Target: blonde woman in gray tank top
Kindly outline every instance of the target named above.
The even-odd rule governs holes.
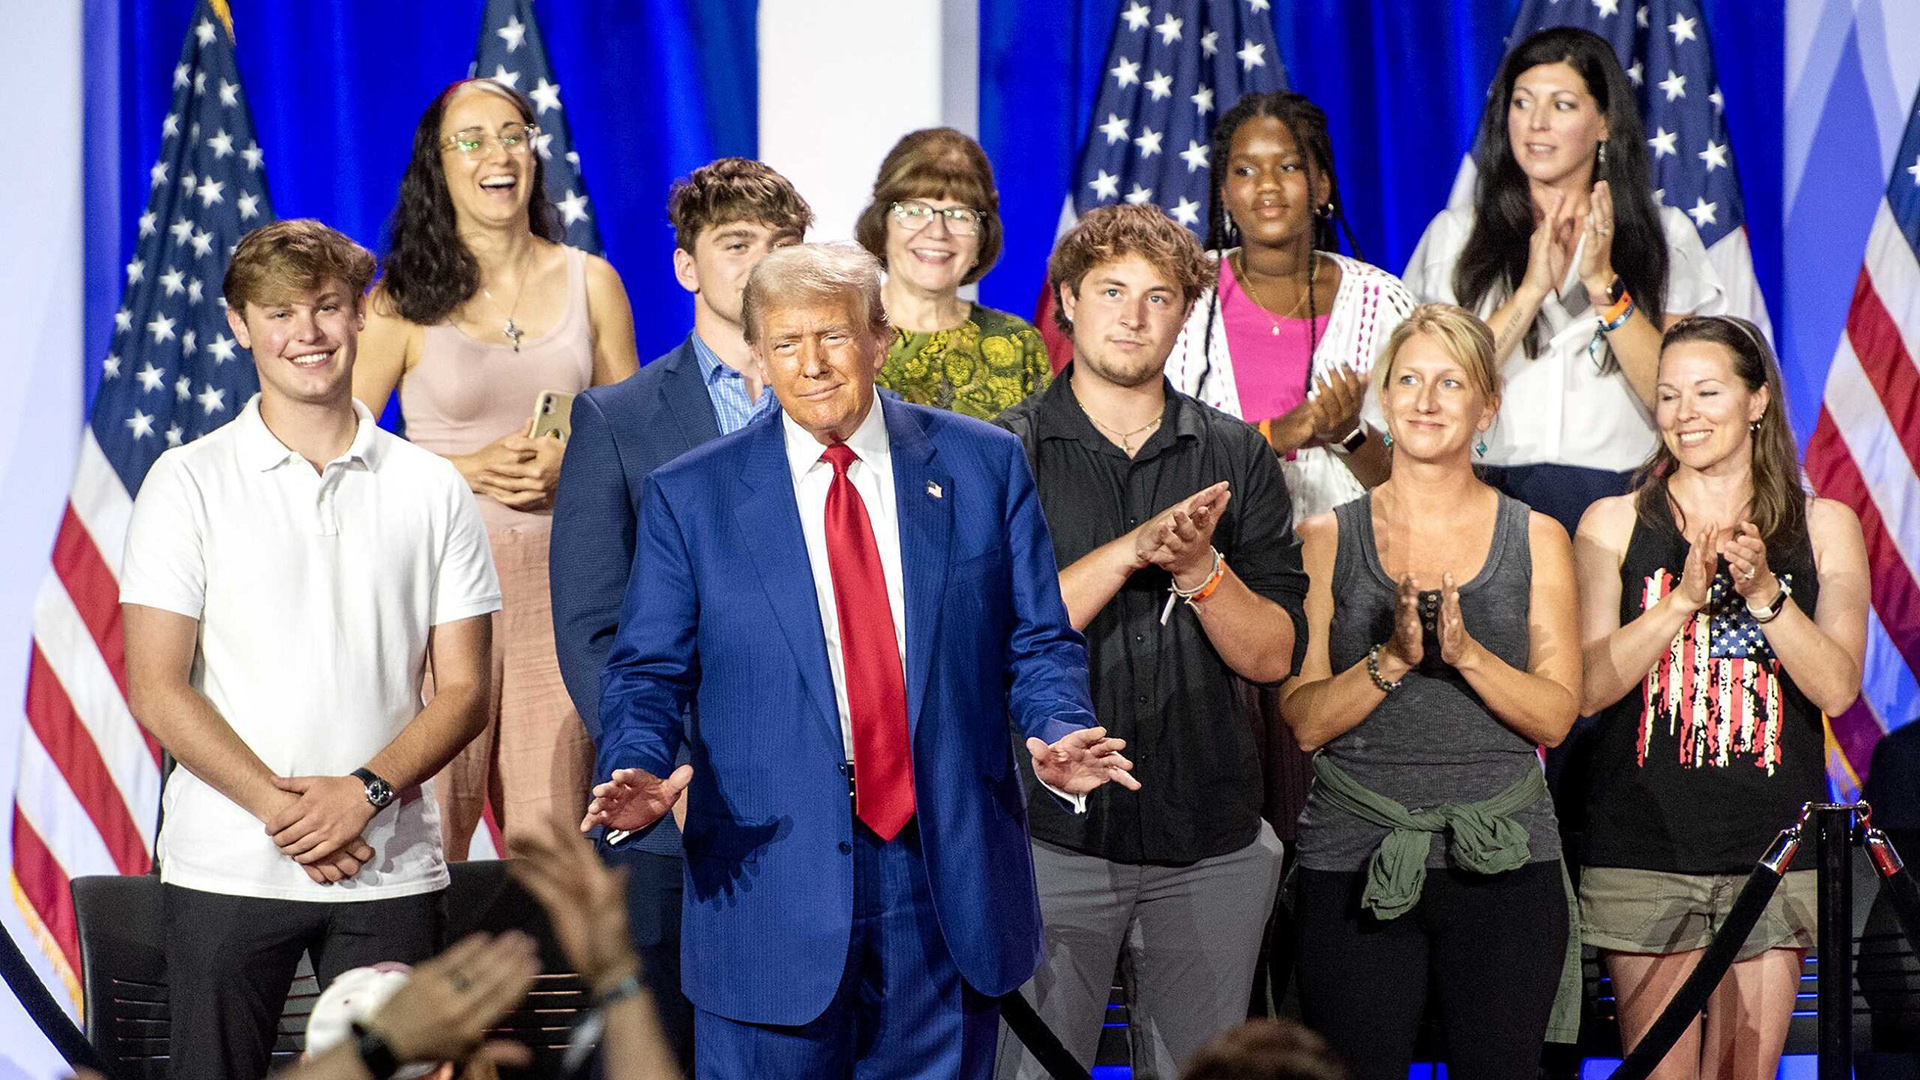
[[[1581,679],[1570,542],[1561,525],[1486,486],[1473,472],[1476,449],[1497,417],[1499,386],[1491,332],[1470,313],[1448,304],[1419,306],[1393,335],[1374,373],[1392,455],[1391,478],[1370,494],[1303,523],[1309,642],[1301,673],[1283,688],[1282,714],[1302,748],[1315,754],[1315,783],[1300,824],[1299,968],[1305,1017],[1352,1065],[1356,1080],[1404,1078],[1431,984],[1456,1080],[1532,1080],[1567,957],[1569,917],[1557,828],[1536,748],[1560,742],[1575,719]]]

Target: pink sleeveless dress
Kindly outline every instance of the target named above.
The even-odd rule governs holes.
[[[448,860],[465,858],[490,800],[498,828],[509,838],[551,815],[574,822],[584,815],[592,781],[593,747],[561,681],[555,650],[548,581],[549,512],[518,511],[476,493],[477,506],[487,526],[502,592],[502,610],[493,617],[491,718],[486,730],[443,770],[434,783]],[[425,328],[421,358],[406,374],[398,391],[409,440],[442,455],[468,454],[503,436],[527,433],[537,397],[543,390],[576,393],[591,385],[593,353],[586,293],[584,252],[566,249],[568,295],[563,317],[548,334],[522,340],[520,348],[475,340],[449,321]]]

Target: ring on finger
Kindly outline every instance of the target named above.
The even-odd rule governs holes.
[[[1757,575],[1757,568],[1750,568],[1741,574],[1741,580],[1751,582]]]
[[[471,985],[470,981],[466,975],[458,969],[453,969],[448,972],[448,978],[458,992],[465,993],[470,989]]]

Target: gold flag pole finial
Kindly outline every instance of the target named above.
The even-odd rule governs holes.
[[[233,23],[228,0],[207,0],[226,30],[230,39],[233,39]]]

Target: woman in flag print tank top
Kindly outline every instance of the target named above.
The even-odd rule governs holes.
[[[1780,376],[1770,349],[1752,324],[1726,315],[1683,319],[1664,332],[1658,368],[1654,416],[1661,440],[1630,494],[1597,501],[1582,518],[1576,539],[1585,675],[1583,712],[1600,715],[1580,892],[1583,938],[1604,953],[1618,998],[1623,1043],[1630,1049],[1643,1036],[1724,920],[1746,876],[1778,830],[1795,820],[1802,803],[1826,798],[1823,717],[1851,706],[1860,689],[1869,587],[1861,526],[1846,505],[1809,497],[1782,406]],[[1813,870],[1791,870],[1702,1015],[1654,1075],[1666,1080],[1733,1074],[1758,1080],[1774,1076],[1812,934]]]

